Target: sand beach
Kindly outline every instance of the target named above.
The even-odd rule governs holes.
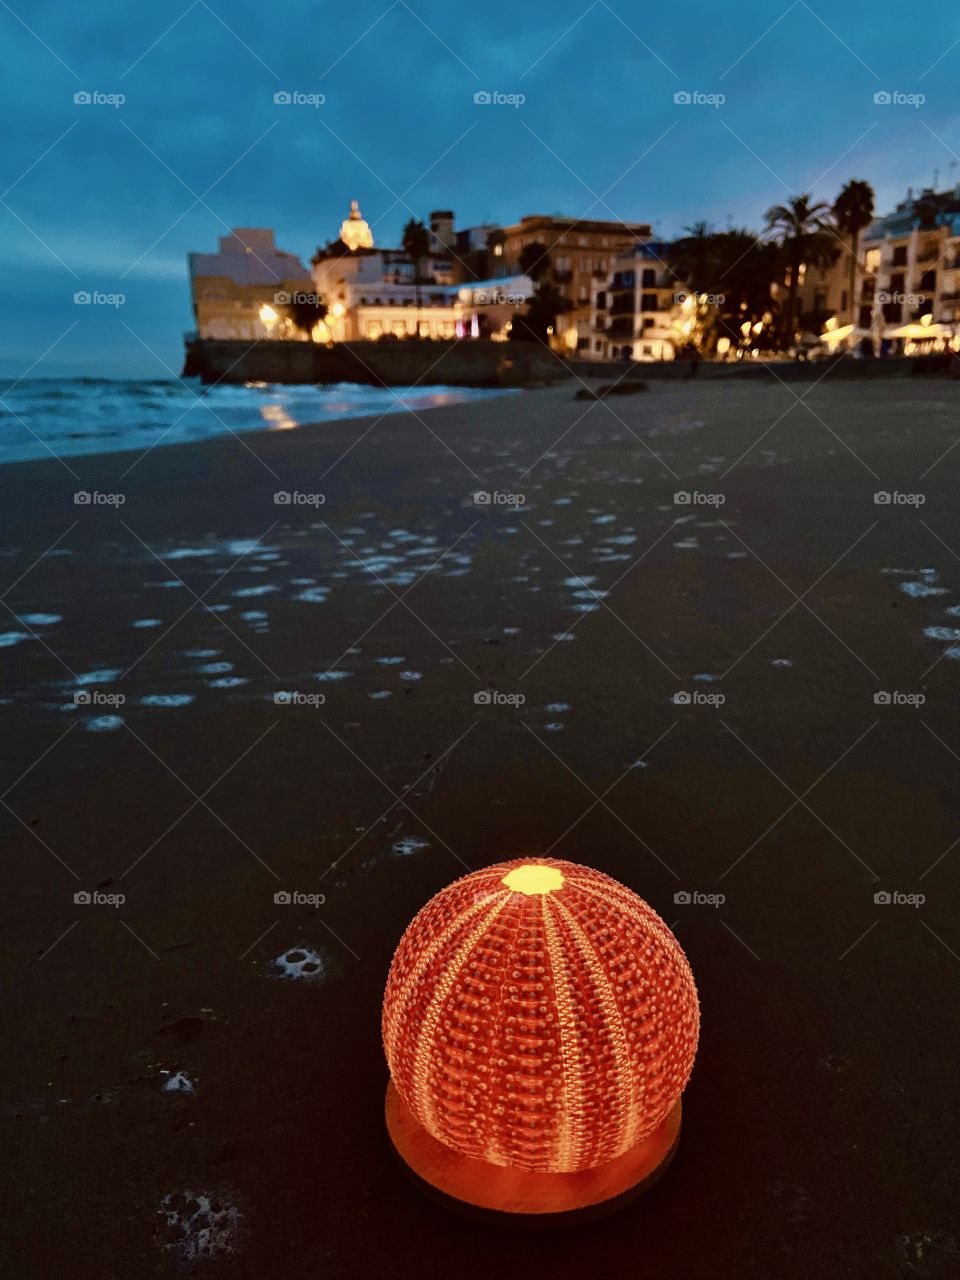
[[[636,396],[578,403],[575,383],[441,408],[123,452],[7,464],[0,473],[2,704],[5,1000],[23,1034],[3,1066],[9,1275],[105,1280],[197,1274],[263,1280],[295,1275],[436,1277],[563,1273],[573,1240],[597,1259],[593,1271],[694,1277],[947,1276],[957,1272],[957,1118],[943,1106],[957,1067],[960,937],[957,925],[960,624],[960,522],[957,501],[959,383],[947,380],[780,382],[663,382]],[[686,950],[701,994],[702,1036],[675,1163],[658,1187],[628,1212],[565,1237],[507,1234],[466,1223],[423,1201],[393,1163],[384,1135],[380,1001],[391,955],[407,922],[432,893],[467,870],[522,853],[583,861],[626,882],[663,916]]]

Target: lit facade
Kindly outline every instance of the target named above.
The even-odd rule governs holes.
[[[429,254],[417,265],[401,250],[373,248],[373,239],[364,221],[361,228],[353,214],[359,212],[354,201],[350,218],[343,223],[339,239],[318,250],[312,261],[312,286],[327,306],[326,325],[331,341],[347,341],[415,338],[450,339],[457,337],[461,311],[454,286],[456,278],[452,253],[434,236]],[[343,237],[346,232],[354,246]]]
[[[871,331],[885,349],[909,355],[949,348],[960,351],[960,187],[939,194],[929,188],[909,197],[890,214],[877,219],[865,230],[861,243],[862,252],[872,271],[864,278],[861,305],[862,320],[869,318]]]
[[[527,245],[539,243],[546,248],[549,268],[543,278],[553,283],[572,305],[571,309],[557,317],[555,345],[568,354],[578,351],[587,356],[592,345],[593,295],[599,281],[607,281],[613,258],[639,242],[651,240],[652,230],[649,224],[563,218],[535,215],[522,218],[519,223],[502,229],[502,252],[495,257],[495,275],[514,276],[522,273],[521,254]]]
[[[259,340],[278,337],[306,337],[288,329],[278,299],[311,289],[311,275],[296,256],[275,247],[273,230],[264,228],[235,228],[230,234],[219,238],[218,253],[188,253],[188,264],[197,337],[205,339]]]
[[[590,346],[584,353],[600,359],[644,361],[668,361],[674,359],[680,347],[691,338],[696,321],[696,301],[675,278],[667,263],[668,245],[647,241],[611,258],[608,276],[595,284],[592,304]]]
[[[860,235],[853,275],[854,286],[851,293],[850,251],[844,246],[837,261],[829,267],[802,267],[798,290],[798,313],[812,331],[824,328],[821,339],[829,353],[849,350],[867,340],[875,353],[912,355],[949,348],[960,351],[960,187],[940,194],[928,188],[916,195],[912,192],[890,213],[876,218]]]

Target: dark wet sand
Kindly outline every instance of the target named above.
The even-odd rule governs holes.
[[[960,384],[847,384],[825,380],[800,405],[779,385],[668,385],[610,404],[574,403],[572,387],[413,416],[258,435],[153,451],[120,481],[134,455],[36,463],[4,468],[0,571],[9,608],[64,617],[3,652],[3,832],[6,1041],[2,1078],[9,1276],[131,1280],[188,1273],[233,1278],[420,1276],[948,1277],[960,1269],[956,1082],[960,944],[957,916],[958,839],[958,663],[923,628],[960,625],[944,611],[960,602],[959,447],[919,478],[957,438]],[[704,1025],[675,1164],[650,1196],[613,1219],[561,1235],[516,1236],[450,1218],[403,1181],[384,1143],[379,1003],[393,947],[417,907],[465,868],[546,849],[612,873],[650,901],[676,931],[697,976]],[[457,547],[398,604],[318,520],[363,551],[399,528]],[[181,1236],[162,1211],[194,1212],[185,1193],[213,1196],[233,1252],[189,1268]],[[72,675],[137,664],[125,678],[97,687],[126,695],[121,729],[90,733],[91,707],[65,713]],[[323,975],[295,982],[275,976],[270,961],[299,944],[320,953]],[[602,590],[625,573],[597,612],[579,615],[565,577],[591,573]],[[944,594],[910,598],[885,568],[921,570]],[[222,541],[261,537],[282,559],[234,561]],[[478,488],[526,494],[524,511],[472,507]],[[249,684],[214,690],[196,667],[220,659]],[[123,509],[73,506],[78,488],[127,494]],[[672,503],[678,489],[724,493],[719,512]],[[273,705],[276,689],[327,694],[323,709]],[[324,508],[273,505],[278,489],[326,493]],[[326,893],[321,909],[273,904],[277,889]],[[184,588],[146,587],[178,576],[231,611],[212,615]],[[475,706],[475,691],[523,692],[523,708]],[[873,505],[878,489],[924,493],[924,507]],[[921,709],[874,705],[876,690],[925,694]],[[325,604],[293,601],[299,576],[333,588]],[[596,562],[602,541],[634,529],[623,561]],[[196,1083],[195,1095],[162,1093],[163,1072],[182,1070]],[[73,905],[74,892],[125,893],[123,907]],[[344,682],[321,684],[311,678],[353,647]],[[874,905],[877,890],[926,894],[924,906]],[[723,707],[673,704],[675,690],[724,694]],[[723,906],[674,905],[677,891],[726,894]],[[157,562],[157,557],[211,539],[215,555]],[[156,693],[195,695],[184,708],[137,705]],[[391,851],[407,835],[430,845],[405,857]],[[239,618],[246,608],[269,613],[265,633]],[[280,587],[253,599],[231,593],[256,584]]]

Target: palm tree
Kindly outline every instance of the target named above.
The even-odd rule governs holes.
[[[796,196],[789,196],[786,204],[772,206],[765,214],[766,233],[770,240],[782,248],[789,271],[789,283],[787,301],[782,320],[783,327],[782,338],[784,345],[792,344],[796,321],[796,303],[801,265],[827,266],[836,260],[838,253],[835,243],[831,208],[824,202],[813,202],[809,192]]]
[[[296,294],[284,308],[286,316],[296,330],[303,333],[309,338],[316,324],[327,316],[327,305],[314,294]]]
[[[527,275],[536,283],[542,280],[550,270],[551,265],[547,246],[537,241],[525,244],[520,252],[519,264],[521,272]]]
[[[402,247],[405,253],[414,263],[414,279],[416,294],[417,322],[417,336],[420,337],[421,281],[421,262],[428,254],[430,246],[430,234],[424,223],[416,219],[410,219],[403,230]]]
[[[683,228],[685,234],[671,246],[669,255],[671,266],[678,278],[689,286],[694,293],[713,292],[715,282],[717,237],[709,223],[701,220]]]
[[[874,192],[869,183],[861,180],[849,180],[842,188],[833,204],[833,215],[839,231],[849,238],[849,274],[848,297],[852,319],[856,322],[857,310],[855,301],[857,253],[859,234],[873,221],[874,207]]]

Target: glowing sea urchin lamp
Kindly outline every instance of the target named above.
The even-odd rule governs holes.
[[[699,1028],[698,1000],[690,968],[676,939],[658,915],[632,891],[600,872],[566,861],[533,858],[509,861],[475,872],[447,886],[424,906],[404,933],[391,964],[383,1008],[383,1039],[391,1077],[386,1096],[386,1124],[396,1151],[426,1189],[478,1210],[529,1216],[526,1221],[557,1221],[619,1207],[651,1184],[671,1159],[680,1133],[681,1095],[693,1067]]]

